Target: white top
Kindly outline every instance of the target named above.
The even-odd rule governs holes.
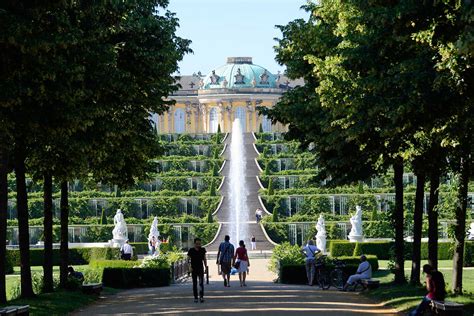
[[[319,249],[314,245],[306,245],[303,249],[306,255],[306,260],[314,260],[315,258],[316,253],[320,252],[319,251]]]
[[[370,279],[372,276],[372,269],[370,263],[367,261],[363,261],[359,266],[357,272],[357,274],[360,274],[362,278],[366,279]]]
[[[132,256],[133,252],[133,249],[131,245],[126,243],[121,247],[121,252],[122,250],[124,254],[131,254]]]

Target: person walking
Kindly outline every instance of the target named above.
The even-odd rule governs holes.
[[[303,247],[301,251],[304,256],[305,254],[305,265],[308,282],[308,285],[312,286],[313,284],[315,273],[316,268],[315,263],[315,255],[321,251],[314,245],[314,241],[313,240],[309,240],[306,246]]]
[[[259,208],[257,208],[255,212],[256,220],[257,225],[261,220],[263,215],[263,211]]]
[[[256,250],[256,240],[255,236],[252,236],[251,239],[251,250]]]
[[[199,299],[202,304],[204,301],[204,273],[207,266],[206,254],[206,250],[202,247],[200,238],[194,238],[194,247],[189,250],[187,255],[190,261],[191,271],[193,286],[194,302],[197,303],[198,301],[198,293],[199,295]],[[199,283],[199,294],[198,291],[198,281]]]
[[[240,240],[239,245],[237,249],[233,258],[233,265],[237,270],[239,274],[240,286],[247,286],[246,283],[246,277],[250,264],[246,248],[243,240]]]
[[[220,245],[218,250],[217,259],[216,263],[221,266],[221,271],[224,281],[224,287],[230,287],[230,277],[232,265],[232,260],[234,252],[234,246],[230,242],[230,236],[226,235],[223,242]]]

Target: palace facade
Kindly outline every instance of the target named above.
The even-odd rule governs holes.
[[[302,80],[292,81],[280,74],[274,75],[264,68],[253,63],[251,57],[229,57],[226,64],[215,69],[203,77],[200,73],[189,76],[181,76],[179,81],[181,88],[170,97],[177,102],[165,114],[152,116],[159,133],[216,133],[219,125],[222,132],[230,132],[232,128],[232,123],[237,117],[241,121],[244,132],[258,132],[261,126],[265,132],[272,132],[285,131],[286,127],[279,123],[273,125],[269,119],[258,114],[257,107],[273,107],[284,92],[297,85],[303,85]]]

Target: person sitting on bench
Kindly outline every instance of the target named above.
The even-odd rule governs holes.
[[[356,274],[352,275],[348,278],[347,282],[344,286],[343,291],[347,291],[348,287],[353,285],[357,282],[363,279],[370,279],[372,276],[372,268],[365,255],[361,255],[360,260],[362,261],[361,262],[357,270]]]
[[[426,285],[428,293],[422,300],[420,304],[413,310],[407,315],[412,316],[416,316],[423,315],[424,313],[429,307],[432,300],[440,301],[444,301],[446,295],[446,291],[445,287],[446,287],[443,274],[440,272],[435,270],[431,270],[426,275]]]

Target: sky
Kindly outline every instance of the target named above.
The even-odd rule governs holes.
[[[168,9],[176,14],[180,21],[180,27],[177,32],[178,36],[192,40],[191,48],[194,53],[186,55],[180,64],[180,75],[190,75],[199,71],[205,74],[226,63],[226,57],[253,57],[253,63],[263,66],[273,73],[285,70],[274,61],[275,53],[273,47],[276,43],[273,38],[281,37],[281,33],[274,25],[284,25],[297,18],[307,18],[308,14],[300,8],[307,0],[171,0]]]

